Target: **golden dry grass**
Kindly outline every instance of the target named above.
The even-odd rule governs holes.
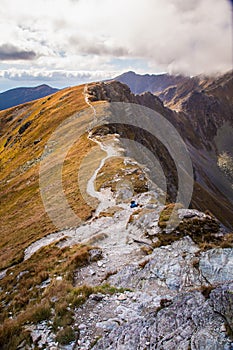
[[[57,340],[62,344],[70,339],[67,335],[72,333],[71,328],[74,332],[74,312],[75,308],[83,304],[90,295],[98,292],[111,294],[125,290],[114,288],[107,284],[96,287],[92,287],[84,285],[80,287],[75,287],[73,283],[74,272],[82,266],[89,263],[89,253],[91,247],[82,245],[60,248],[54,243],[39,250],[29,259],[14,267],[0,282],[0,286],[2,290],[0,301],[1,309],[0,316],[0,345],[1,349],[9,350],[16,349],[19,344],[25,339],[30,344],[30,338],[24,327],[29,324],[36,324],[43,320],[51,320],[52,324],[53,330],[57,336]],[[65,330],[64,334],[58,332],[61,326]],[[12,315],[14,319],[10,320],[8,315]]]
[[[53,131],[67,118],[77,112],[81,111],[87,107],[83,94],[84,85],[72,88],[68,88],[48,97],[0,112],[0,125],[1,129],[0,146],[0,217],[1,221],[0,236],[0,269],[10,266],[23,260],[23,250],[33,242],[56,229],[45,211],[40,195],[39,182],[39,159],[43,152],[45,145]],[[63,183],[68,202],[81,219],[85,220],[91,215],[92,209],[81,195],[77,182],[77,173],[82,160],[96,144],[87,138],[87,134],[80,137],[70,150],[66,158],[63,169]],[[32,122],[30,126],[23,134],[19,135],[18,131],[20,127],[28,121]],[[92,113],[87,113],[83,118],[83,122],[86,126],[92,119]],[[93,166],[90,161],[86,163],[86,172],[90,173]],[[34,161],[35,165],[27,164],[28,161]],[[8,144],[4,147],[9,136],[11,138]],[[34,140],[41,140],[35,144]]]
[[[89,295],[94,292],[113,293],[118,290],[107,285],[95,288],[84,286],[77,288],[73,285],[75,271],[83,265],[89,263],[89,254],[90,246],[84,245],[63,248],[59,248],[56,242],[39,250],[29,259],[24,261],[24,249],[33,242],[56,230],[44,208],[40,193],[39,182],[39,172],[40,158],[50,136],[64,120],[87,107],[83,94],[84,85],[66,89],[48,97],[0,112],[0,216],[1,220],[0,237],[0,269],[12,266],[4,278],[0,280],[0,285],[2,292],[0,298],[0,348],[10,350],[15,349],[23,341],[30,343],[29,333],[25,328],[28,323],[37,323],[44,319],[52,319],[53,329],[56,333],[60,327],[64,327],[64,333],[58,334],[59,343],[64,343],[73,337],[73,310],[84,302]],[[69,150],[64,161],[62,172],[62,183],[65,195],[71,208],[81,219],[86,220],[92,215],[93,208],[88,205],[88,195],[83,192],[89,179],[102,158],[104,154],[93,141],[89,140],[87,131],[77,140]],[[80,126],[85,130],[93,118],[92,111],[79,114]],[[32,122],[24,132],[20,134],[18,129],[27,122]],[[57,166],[56,162],[52,162],[48,164],[48,171]],[[78,182],[78,173],[81,166],[82,176]],[[59,299],[59,303],[54,302]]]
[[[130,164],[125,165],[124,158],[120,157],[112,157],[106,161],[100,172],[98,174],[96,180],[96,190],[100,190],[101,188],[110,187],[112,191],[116,191],[118,182],[113,178],[118,178],[130,184],[135,194],[145,192],[148,190],[148,186],[146,177],[139,178],[143,174],[143,170],[137,166]]]
[[[35,324],[43,320],[53,319],[53,326],[55,332],[59,325],[67,326],[69,324],[73,323],[73,310],[67,310],[68,306],[72,303],[72,308],[79,304],[83,303],[93,290],[86,287],[78,289],[73,286],[73,279],[74,271],[81,266],[89,262],[89,253],[90,247],[81,245],[70,247],[60,248],[54,243],[39,250],[29,259],[17,265],[12,269],[8,271],[7,275],[0,281],[0,285],[2,292],[0,298],[1,309],[0,310],[0,345],[1,349],[16,349],[19,343],[24,339],[29,340],[24,330],[24,325],[31,323]],[[10,315],[14,317],[13,321],[9,319]]]

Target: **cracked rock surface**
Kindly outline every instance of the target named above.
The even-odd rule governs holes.
[[[129,291],[112,295],[92,295],[86,303],[77,311],[76,321],[86,325],[81,329],[78,344],[74,349],[94,349],[98,350],[111,349],[125,349],[129,350],[140,349],[180,349],[205,350],[220,349],[229,350],[233,349],[233,343],[230,336],[233,328],[232,320],[233,304],[232,264],[232,249],[215,249],[200,253],[199,248],[188,236],[170,245],[154,249],[153,254],[143,259],[147,262],[144,267],[140,264],[127,265],[117,273],[108,278],[108,282],[112,285],[129,289]],[[221,256],[221,264],[217,276],[215,276],[215,268],[219,263]],[[213,268],[210,270],[210,261]]]

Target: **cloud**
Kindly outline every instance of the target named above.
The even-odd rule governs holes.
[[[79,71],[113,71],[118,68],[111,63],[121,58],[122,68],[124,63],[127,70],[127,62],[140,60],[146,62],[145,73],[149,66],[149,73],[164,71],[172,73],[178,72],[193,75],[202,73],[209,74],[217,72],[223,72],[232,68],[232,31],[231,2],[227,0],[142,0],[77,0],[57,0],[54,7],[54,0],[38,0],[34,3],[29,0],[22,0],[18,2],[11,0],[2,0],[0,30],[1,34],[0,47],[4,49],[2,53],[3,61],[12,60],[15,68],[22,68],[22,62],[17,63],[16,59],[29,60],[32,67],[40,71],[48,70]],[[16,50],[4,46],[6,42],[12,44]],[[12,69],[12,63],[3,69]]]
[[[80,38],[76,36],[71,36],[69,39],[69,45],[75,49],[72,51],[82,54],[98,55],[105,56],[112,56],[121,57],[128,56],[129,53],[127,47],[119,46],[111,42],[109,42],[105,39],[106,40],[96,37],[92,37],[91,39],[86,37]]]
[[[0,46],[0,60],[5,61],[25,60],[32,60],[36,58],[37,54],[33,51],[20,50],[19,48],[13,45],[9,44],[4,44]]]
[[[37,81],[35,80],[42,81],[53,81],[57,80],[67,82],[72,80],[77,81],[95,81],[107,79],[112,78],[118,72],[114,71],[109,72],[103,71],[77,71],[55,70],[46,70],[42,71],[39,69],[17,69],[11,68],[13,69],[4,70],[0,71],[0,77],[5,79],[16,80],[14,81],[20,80]]]

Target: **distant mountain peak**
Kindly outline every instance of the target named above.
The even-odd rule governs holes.
[[[52,88],[48,85],[46,84],[43,84],[39,85],[33,88],[42,88],[40,87]]]
[[[0,110],[9,109],[7,108],[13,107],[17,105],[36,100],[37,99],[50,95],[58,91],[60,89],[50,87],[50,86],[46,84],[43,84],[38,86],[32,87],[20,87],[8,90],[2,93],[0,93]]]
[[[151,74],[143,74],[145,75],[138,74],[132,71],[128,71],[113,79],[128,85],[133,93],[140,94],[147,91],[153,93],[159,93],[163,91],[169,87],[182,83],[191,78],[180,75],[171,75],[167,73]]]
[[[133,71],[129,71],[122,74],[123,75],[128,75],[126,74],[131,75],[129,74],[133,75],[137,75],[137,73]]]

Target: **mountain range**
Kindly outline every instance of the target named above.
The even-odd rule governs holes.
[[[229,168],[230,166],[229,160],[232,159],[232,138],[233,132],[232,127],[233,85],[232,71],[218,77],[206,77],[200,76],[192,78],[179,76],[159,75],[147,75],[141,76],[132,72],[128,72],[115,79],[125,81],[132,90],[136,90],[142,92],[145,99],[156,100],[152,95],[147,93],[145,89],[152,91],[156,94],[163,103],[162,105],[155,107],[155,101],[148,104],[150,108],[154,108],[165,116],[174,125],[185,141],[191,155],[193,163],[196,182],[195,187],[198,191],[194,191],[193,200],[193,205],[203,210],[208,209],[214,212],[219,219],[223,212],[225,217],[223,220],[227,225],[232,227],[232,214],[231,210],[227,215],[228,208],[232,206],[232,175],[226,179],[222,168],[219,164],[225,163],[224,158],[228,159]],[[200,186],[202,187],[202,191],[208,191],[203,195],[199,196]],[[153,86],[158,82],[158,88]],[[161,85],[165,88],[162,92]]]
[[[217,77],[148,76],[139,76],[130,72],[113,80],[88,84],[64,89],[34,101],[21,104],[0,112],[0,215],[1,219],[0,238],[0,348],[4,350],[43,349],[92,349],[96,350],[145,349],[231,349],[233,345],[233,285],[233,208],[232,197],[233,161],[232,147],[233,123],[233,84],[232,71]],[[179,188],[184,189],[185,197],[179,197]],[[186,209],[184,201],[190,197],[190,206]]]
[[[52,94],[58,91],[58,89],[50,87],[50,86],[44,84],[36,87],[22,87],[16,88],[0,93],[0,110],[3,110],[21,104],[41,98]]]
[[[131,90],[134,94],[140,94],[144,92],[158,93],[163,91],[168,87],[189,81],[189,77],[187,77],[180,75],[171,75],[166,73],[162,74],[147,74],[141,75],[131,71],[121,74],[113,79],[116,80],[129,86]]]

